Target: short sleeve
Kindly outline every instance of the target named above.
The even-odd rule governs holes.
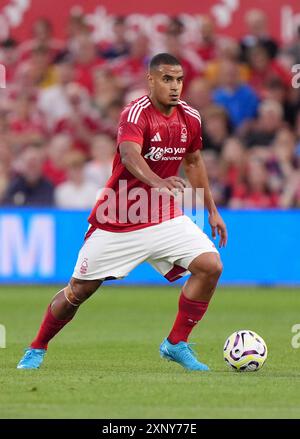
[[[193,136],[191,144],[188,150],[188,153],[191,153],[202,149],[203,144],[202,143],[202,132],[201,121],[197,118],[193,118]]]
[[[129,141],[137,143],[142,146],[144,141],[145,122],[145,118],[143,114],[141,114],[136,122],[129,121],[130,108],[126,108],[123,112],[121,116],[118,130],[117,143],[118,147],[122,142]]]

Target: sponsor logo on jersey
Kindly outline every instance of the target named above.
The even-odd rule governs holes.
[[[145,159],[149,159],[153,161],[166,160],[181,160],[182,158],[181,156],[177,156],[177,154],[183,154],[187,151],[185,147],[150,147],[149,152],[147,152],[144,156]]]

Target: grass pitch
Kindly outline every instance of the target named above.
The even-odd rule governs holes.
[[[0,350],[0,418],[96,418],[100,419],[131,418],[159,419],[170,418],[300,418],[300,349],[291,348],[292,326],[300,321],[300,291],[293,289],[275,289],[219,288],[204,319],[193,332],[190,341],[197,342],[195,349],[199,354],[200,359],[211,367],[211,373],[187,372],[177,364],[161,360],[158,353],[159,344],[169,332],[176,314],[179,288],[135,287],[103,287],[89,301],[84,304],[76,317],[51,343],[42,368],[35,371],[16,370],[16,365],[27,345],[35,334],[47,304],[58,288],[52,287],[2,287],[0,289],[0,323],[5,325],[7,333],[7,347]],[[252,373],[239,373],[228,370],[222,356],[223,344],[228,335],[239,329],[252,329],[262,336],[268,345],[269,355],[266,363],[262,370]]]

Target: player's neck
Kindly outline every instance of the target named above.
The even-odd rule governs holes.
[[[164,115],[169,116],[171,116],[174,111],[176,107],[174,106],[166,106],[157,101],[157,99],[153,96],[150,93],[149,97],[152,103],[156,109]]]

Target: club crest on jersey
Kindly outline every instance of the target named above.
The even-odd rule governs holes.
[[[145,159],[149,159],[153,161],[166,160],[181,160],[182,156],[176,156],[176,154],[184,154],[186,150],[186,148],[178,147],[150,147],[149,152],[147,152],[144,156]]]
[[[186,126],[183,126],[181,130],[181,142],[185,142],[183,143],[187,142],[187,130]]]

